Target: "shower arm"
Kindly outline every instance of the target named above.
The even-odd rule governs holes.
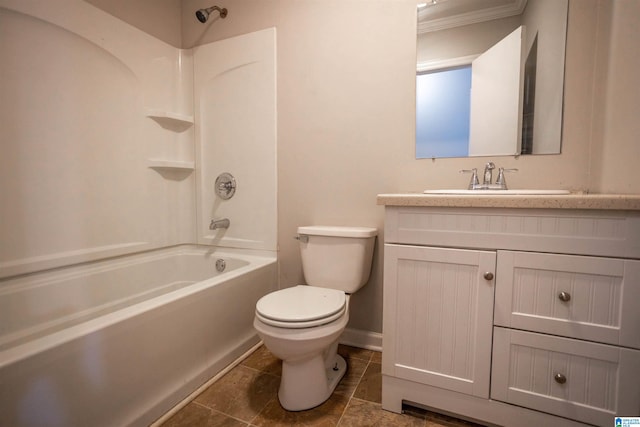
[[[195,14],[197,19],[202,23],[206,23],[212,11],[219,11],[220,18],[224,19],[228,13],[226,8],[221,8],[217,6],[213,6],[205,9],[199,9]]]
[[[220,16],[220,17],[224,19],[227,15],[227,9],[225,8],[221,8],[217,6],[213,6],[211,7],[206,9],[210,14],[212,11],[216,11],[219,12]]]

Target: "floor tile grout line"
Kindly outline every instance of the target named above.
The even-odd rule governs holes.
[[[247,425],[248,426],[251,424],[250,421],[246,421],[239,418],[235,417],[231,415],[218,410],[212,409],[211,409],[212,411],[223,415],[227,417],[231,418],[235,420],[243,423]]]
[[[270,372],[255,368],[246,365],[242,365],[242,364],[238,366],[242,366],[255,372],[261,373],[277,378],[281,378],[281,375],[277,375]]]
[[[253,423],[260,415],[274,400],[278,399],[277,395],[277,393],[275,398],[273,398],[269,399],[266,403],[256,414],[256,415],[247,423],[252,426],[254,425]]]
[[[203,403],[195,401],[199,395],[193,398],[190,403],[194,403],[202,407],[207,409],[224,415],[233,419],[247,424],[248,425],[253,425],[252,423],[259,415],[275,398],[269,399],[265,405],[248,421],[243,420],[236,417],[223,411],[218,410],[211,407]],[[256,373],[268,375],[275,378],[280,378],[280,376],[272,374],[268,372],[258,369],[239,363],[230,370],[229,372],[236,369],[241,366],[250,370]],[[211,384],[211,386],[223,378],[221,376],[217,381]]]
[[[372,354],[358,380],[356,385],[349,396],[347,403],[344,408],[340,416],[336,425],[336,427],[340,426],[340,424],[346,412],[350,405],[352,400],[354,399],[354,395],[360,384],[371,362]],[[364,359],[360,359],[358,360],[362,360]]]
[[[250,422],[241,419],[219,410],[215,409],[200,402],[198,402],[194,399],[189,403],[193,403],[195,405],[216,413],[224,415],[226,417],[231,418],[237,421],[241,422],[245,424],[250,425]]]

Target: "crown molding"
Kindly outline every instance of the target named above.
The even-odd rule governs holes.
[[[418,11],[418,23],[417,28],[419,34],[451,28],[493,20],[521,14],[526,6],[527,0],[515,0],[513,3],[505,5],[482,9],[475,11],[454,15],[449,17],[431,20],[426,21],[426,11]]]

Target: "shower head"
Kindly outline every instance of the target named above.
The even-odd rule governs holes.
[[[201,23],[205,23],[208,19],[210,14],[214,11],[218,11],[220,15],[221,18],[226,18],[227,14],[227,9],[225,8],[221,8],[217,6],[213,6],[205,9],[199,9],[195,14],[197,18]]]

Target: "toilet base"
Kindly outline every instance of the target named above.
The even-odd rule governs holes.
[[[281,382],[278,394],[279,400],[283,408],[289,411],[301,411],[316,407],[328,400],[347,370],[347,364],[343,357],[336,354],[334,363],[329,367],[325,369],[325,361],[321,354],[303,363],[292,363],[283,361]]]

